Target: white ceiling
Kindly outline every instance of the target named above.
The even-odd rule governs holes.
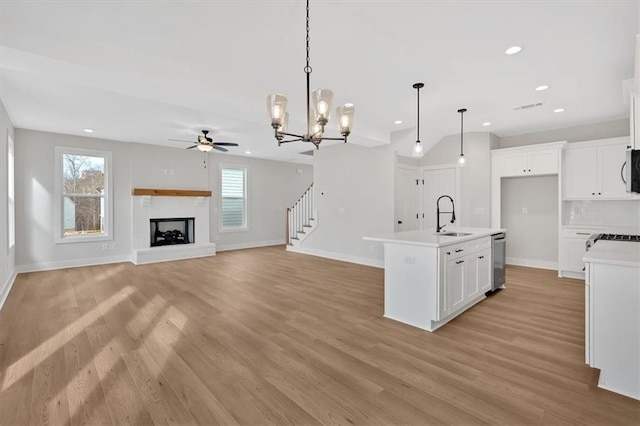
[[[0,96],[15,127],[86,136],[82,128],[95,128],[91,137],[181,147],[187,144],[167,142],[169,138],[195,140],[200,129],[211,129],[215,139],[241,143],[229,153],[241,155],[251,149],[252,156],[310,163],[311,158],[298,153],[312,148],[311,144],[293,143],[278,148],[268,124],[265,97],[276,91],[289,96],[290,131],[302,131],[305,111],[304,34],[305,5],[303,0],[166,1],[2,1],[0,5],[1,77]],[[389,143],[391,132],[416,126],[416,93],[411,84],[420,81],[427,85],[421,92],[421,140],[429,147],[446,135],[459,133],[459,108],[466,107],[465,131],[487,131],[506,136],[628,117],[628,108],[623,104],[622,81],[633,77],[634,42],[638,26],[638,3],[634,1],[447,1],[311,0],[311,42],[312,88],[332,88],[336,105],[351,101],[356,107],[354,131],[348,142],[371,146]],[[542,101],[544,107],[514,112],[515,106]],[[521,53],[508,57],[503,50],[512,45],[524,46]],[[412,139],[397,144],[400,154],[409,155]],[[533,89],[543,83],[551,87],[543,93]],[[552,113],[554,108],[566,108],[565,113]]]

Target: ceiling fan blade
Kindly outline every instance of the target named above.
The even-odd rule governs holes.
[[[213,148],[219,151],[226,152],[228,152],[228,149],[224,148],[223,148],[219,146],[214,145]]]
[[[212,144],[219,146],[240,146],[236,143],[226,142],[215,142]]]
[[[194,146],[191,146],[185,149],[192,149],[197,147],[197,145],[192,145]]]
[[[192,141],[183,140],[173,139],[168,139],[169,141],[176,142],[180,142],[195,143]]]

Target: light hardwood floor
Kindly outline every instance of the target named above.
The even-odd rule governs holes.
[[[220,253],[215,257],[140,266],[124,263],[19,275],[0,315],[0,425],[75,424],[390,424],[640,425],[640,402],[595,387],[598,373],[584,364],[584,282],[557,278],[555,272],[510,266],[507,272],[507,289],[485,300],[433,334],[383,318],[383,270],[287,252],[281,246]]]

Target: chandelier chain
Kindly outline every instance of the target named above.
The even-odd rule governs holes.
[[[307,0],[306,7],[306,66],[304,70],[309,75],[312,71],[310,64],[310,18],[309,13],[310,9],[309,5],[309,1]]]

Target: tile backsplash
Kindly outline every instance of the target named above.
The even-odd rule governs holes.
[[[563,225],[593,226],[630,227],[640,229],[640,200],[603,201],[599,200],[592,201],[564,201],[563,210]]]

